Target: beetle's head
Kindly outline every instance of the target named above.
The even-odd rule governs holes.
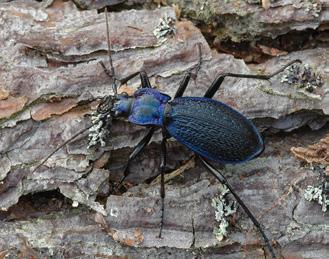
[[[99,105],[96,111],[92,116],[92,121],[93,125],[89,131],[89,143],[88,147],[94,146],[100,143],[101,146],[105,146],[108,141],[110,137],[112,122],[113,118],[121,117],[129,115],[133,100],[127,93],[121,93],[112,96],[110,95],[105,97]]]
[[[116,94],[116,98],[113,104],[112,113],[113,111],[113,117],[117,117],[128,116],[130,113],[133,101],[133,97],[130,96],[126,93],[124,92],[117,95]]]

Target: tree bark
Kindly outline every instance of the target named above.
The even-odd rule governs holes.
[[[159,186],[155,184],[143,184],[145,180],[158,174],[160,159],[160,133],[155,134],[149,146],[130,166],[131,173],[125,186],[129,190],[121,195],[109,195],[109,182],[118,181],[122,175],[122,168],[133,147],[144,134],[145,128],[120,121],[113,123],[110,146],[88,149],[88,135],[83,134],[53,155],[36,172],[32,171],[49,153],[79,131],[91,124],[90,115],[97,107],[97,98],[112,94],[111,81],[98,63],[102,59],[108,67],[105,16],[94,9],[81,11],[71,2],[55,1],[47,7],[42,3],[30,0],[0,3],[0,48],[0,198],[0,256],[35,258],[91,258],[115,256],[145,257],[264,258],[267,251],[259,234],[245,214],[239,209],[229,220],[230,225],[227,237],[219,237],[213,233],[218,224],[212,204],[213,199],[220,196],[219,184],[209,175],[188,149],[172,139],[168,143],[168,167],[178,175],[166,184],[164,231],[162,239],[157,238],[160,222],[160,203]],[[320,205],[304,200],[304,192],[308,185],[319,185],[319,175],[313,167],[299,161],[289,149],[293,147],[303,147],[320,141],[329,131],[327,124],[329,111],[328,70],[329,49],[323,45],[282,54],[271,48],[265,50],[274,57],[265,62],[247,66],[243,60],[237,59],[230,54],[221,54],[211,48],[201,32],[188,19],[179,19],[172,7],[123,11],[130,6],[125,4],[120,11],[109,13],[111,47],[116,75],[121,78],[140,70],[146,70],[153,86],[173,97],[184,74],[198,62],[197,43],[202,44],[202,65],[196,79],[190,82],[186,92],[186,96],[202,96],[218,74],[225,72],[270,74],[294,59],[299,59],[317,70],[324,83],[309,94],[285,82],[281,73],[269,81],[227,78],[214,98],[228,104],[256,122],[260,129],[271,128],[278,132],[286,132],[305,127],[293,133],[268,135],[264,154],[255,160],[239,165],[221,167],[236,191],[263,225],[270,238],[275,241],[276,253],[286,258],[327,258],[329,237],[328,212],[323,212]],[[280,1],[267,9],[240,1],[238,6],[234,1],[214,6],[212,1],[197,4],[193,1],[167,1],[180,4],[183,15],[200,23],[203,33],[210,24],[214,25],[212,47],[216,47],[216,42],[229,38],[233,41],[254,40],[264,37],[278,37],[295,30],[320,29],[323,40],[327,32],[328,2],[322,1],[296,4]],[[155,30],[166,16],[175,19],[175,34],[156,35]],[[119,90],[131,94],[141,85],[138,76]],[[190,16],[190,9],[211,11],[206,19],[195,13]],[[215,16],[231,17],[226,23],[215,21]],[[246,23],[233,24],[232,17],[237,16]]]

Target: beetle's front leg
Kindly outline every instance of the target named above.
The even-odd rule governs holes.
[[[184,77],[180,83],[179,87],[176,92],[174,98],[182,97],[191,78],[192,74],[192,70],[196,69],[196,73],[194,74],[197,74],[201,67],[202,60],[201,43],[198,43],[199,60],[196,66],[195,66],[191,69],[187,70],[189,71],[185,73]]]
[[[164,218],[164,208],[165,190],[164,175],[166,170],[167,158],[167,154],[166,143],[168,136],[168,135],[165,129],[162,129],[162,133],[161,150],[161,161],[160,165],[161,179],[160,191],[161,201],[161,216],[160,229],[159,236],[157,237],[161,238],[163,226]]]
[[[152,88],[147,73],[144,71],[139,71],[125,77],[121,79],[116,77],[115,74],[107,69],[103,62],[101,60],[100,62],[99,62],[101,66],[102,66],[104,71],[109,78],[119,81],[121,85],[125,84],[126,83],[133,78],[139,75],[140,75],[141,83],[142,88]]]
[[[141,83],[142,88],[152,88],[152,87],[147,74],[145,71],[138,71],[124,78],[119,80],[121,84],[122,85],[126,83],[130,80],[138,75],[140,75]]]
[[[132,160],[139,155],[149,142],[151,139],[154,133],[155,129],[156,128],[152,127],[148,129],[146,134],[145,135],[134,147],[132,152],[131,152],[124,168],[124,172],[122,177],[119,182],[115,187],[114,189],[115,191],[119,189],[123,182],[130,173],[129,168],[129,166]]]

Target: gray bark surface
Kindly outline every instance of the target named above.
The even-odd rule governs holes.
[[[168,168],[180,174],[166,184],[165,213],[163,239],[157,238],[160,222],[159,185],[143,183],[147,179],[158,174],[160,159],[159,154],[161,134],[157,132],[145,151],[131,164],[126,194],[108,196],[109,182],[116,181],[122,177],[122,168],[132,148],[144,134],[145,128],[122,121],[115,122],[112,128],[111,144],[106,147],[88,149],[88,135],[83,134],[51,157],[36,172],[32,171],[48,153],[82,129],[90,125],[90,114],[96,109],[98,102],[89,100],[112,94],[111,81],[98,63],[102,59],[108,66],[105,17],[95,9],[81,11],[71,2],[55,1],[47,7],[42,3],[30,0],[0,3],[0,209],[0,258],[107,258],[111,256],[129,256],[135,258],[259,258],[265,258],[266,250],[259,234],[245,214],[239,209],[230,220],[228,236],[221,240],[213,232],[217,225],[212,200],[220,194],[219,185],[194,158],[192,153],[172,138],[168,144]],[[290,149],[316,143],[328,133],[329,97],[329,48],[319,47],[296,51],[273,58],[261,64],[247,66],[244,62],[228,54],[220,54],[210,48],[202,33],[189,20],[177,18],[173,8],[164,7],[151,10],[124,10],[109,13],[110,33],[116,75],[121,78],[137,71],[144,70],[148,73],[152,85],[173,97],[184,74],[198,62],[197,44],[202,43],[202,65],[196,79],[190,81],[185,96],[202,96],[216,76],[224,72],[269,74],[296,58],[317,69],[325,83],[310,95],[303,94],[295,87],[282,82],[282,73],[268,81],[227,78],[214,98],[228,104],[256,122],[261,129],[270,127],[276,131],[287,132],[304,127],[294,133],[271,135],[266,140],[266,149],[262,156],[250,162],[234,166],[228,165],[221,168],[237,192],[262,224],[270,237],[275,243],[276,252],[286,258],[327,258],[329,238],[328,212],[322,212],[320,204],[304,200],[304,192],[308,185],[319,185],[319,175],[312,166],[295,158]],[[236,33],[239,27],[227,23],[222,29],[232,36],[244,38],[268,36],[274,37],[292,30],[323,26],[328,22],[328,3],[324,1],[312,2],[317,15],[306,11],[305,6],[281,1],[267,10],[241,1],[239,16],[264,25],[257,33],[244,25],[245,32]],[[167,16],[175,19],[176,34],[158,38],[153,34],[161,19]],[[235,1],[230,1],[226,7],[213,6],[211,1],[203,8],[211,8],[212,14],[221,15],[230,11]],[[119,90],[131,94],[141,85],[137,77]],[[188,5],[199,1],[184,1],[183,10],[188,15]]]

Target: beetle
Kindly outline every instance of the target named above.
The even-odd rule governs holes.
[[[161,161],[160,165],[161,185],[160,193],[161,197],[161,219],[159,237],[161,237],[163,227],[165,190],[164,183],[164,177],[166,169],[167,157],[166,143],[168,138],[172,137],[195,153],[207,170],[219,181],[227,187],[261,234],[272,258],[276,258],[273,247],[260,224],[237,194],[221,172],[214,167],[208,160],[222,164],[233,164],[246,162],[259,156],[265,148],[263,138],[254,123],[236,110],[222,102],[212,99],[226,77],[248,78],[268,80],[299,60],[293,60],[274,73],[267,75],[225,73],[219,74],[202,97],[191,97],[183,96],[194,71],[197,73],[200,69],[202,61],[201,44],[198,45],[199,55],[199,62],[184,75],[173,98],[153,88],[145,71],[139,71],[122,79],[116,77],[112,61],[109,38],[109,32],[106,8],[105,11],[107,31],[109,61],[111,70],[107,69],[103,62],[100,62],[106,74],[111,78],[114,95],[105,96],[101,101],[93,117],[92,125],[84,129],[62,144],[46,157],[33,171],[37,170],[48,158],[79,135],[88,130],[90,134],[90,147],[99,142],[103,145],[109,136],[112,121],[119,118],[125,118],[131,123],[148,127],[144,137],[134,146],[123,171],[123,176],[116,187],[121,185],[129,174],[129,165],[138,154],[147,146],[156,130],[160,128],[162,132],[161,149]],[[141,86],[131,97],[126,93],[118,93],[116,89],[136,76],[140,76]]]
[[[214,167],[208,160],[223,164],[234,164],[246,162],[259,156],[265,148],[263,138],[253,122],[239,112],[222,102],[212,99],[222,83],[225,77],[250,78],[268,80],[299,60],[293,60],[277,71],[269,75],[260,75],[227,73],[219,74],[202,97],[187,97],[183,95],[193,74],[193,70],[199,71],[201,64],[201,45],[198,45],[200,58],[198,64],[187,72],[181,82],[173,98],[153,88],[145,71],[139,71],[121,80],[115,78],[114,69],[111,65],[111,71],[108,71],[104,64],[100,62],[108,76],[124,84],[135,76],[140,76],[141,84],[140,88],[131,96],[126,93],[117,94],[117,85],[112,85],[115,94],[105,98],[98,108],[96,117],[102,122],[95,128],[103,130],[112,124],[112,119],[125,118],[131,123],[148,127],[145,135],[133,149],[125,166],[123,175],[117,186],[120,186],[129,174],[129,164],[144,148],[149,142],[155,130],[160,128],[162,132],[160,173],[161,177],[161,220],[159,238],[163,229],[165,191],[164,184],[164,176],[166,169],[167,156],[166,143],[168,138],[172,137],[193,151],[200,159],[207,170],[218,180],[228,188],[260,232],[270,252],[272,258],[276,258],[273,247],[258,221],[239,197],[221,172]],[[102,142],[100,134],[95,134],[92,145],[98,141]]]

